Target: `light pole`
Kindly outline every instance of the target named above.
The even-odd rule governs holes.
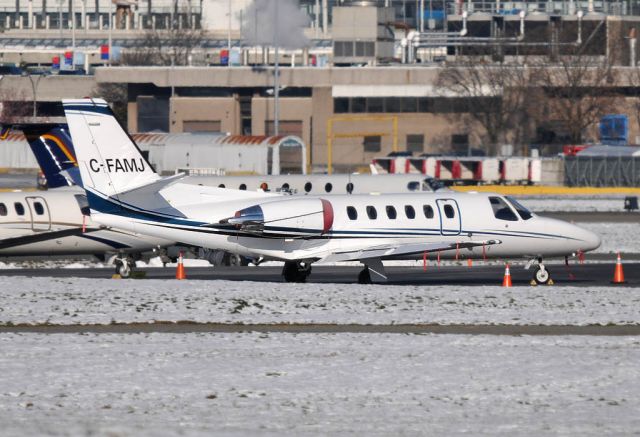
[[[279,10],[278,6],[279,0],[275,0],[274,23],[275,27],[274,32],[275,58],[274,79],[274,136],[279,136],[279,120],[280,116],[279,99],[279,85],[279,35]]]
[[[22,74],[23,77],[27,77],[30,81],[32,87],[33,99],[33,114],[32,114],[34,121],[37,116],[37,91],[40,81],[43,77],[48,76],[46,73],[39,74],[35,80],[30,73],[25,71]]]

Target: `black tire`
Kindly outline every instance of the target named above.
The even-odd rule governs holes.
[[[359,273],[358,278],[358,283],[361,284],[371,284],[372,282],[370,273],[368,268],[365,268]]]
[[[297,283],[305,283],[311,271],[311,265],[303,265],[299,263],[295,262],[285,262],[285,264],[282,271],[282,275],[286,282]]]
[[[545,268],[544,270],[538,267],[534,273],[533,279],[538,285],[547,284],[551,279],[551,275],[549,270]]]
[[[126,261],[116,260],[115,265],[115,273],[119,275],[123,278],[127,278],[131,276],[132,266],[128,261]]]

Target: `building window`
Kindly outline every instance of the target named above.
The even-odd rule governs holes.
[[[279,123],[279,135],[292,135],[302,137],[303,129],[303,122],[299,120],[280,120]],[[275,135],[275,124],[273,120],[265,120],[265,135],[270,136]]]
[[[349,111],[349,98],[335,98],[334,101],[334,113],[348,113]]]
[[[369,219],[373,220],[377,219],[377,212],[374,206],[367,206],[366,209],[367,215],[369,218]]]
[[[417,98],[409,97],[407,98],[403,98],[401,104],[402,102],[402,106],[401,111],[404,113],[413,113],[418,112],[418,105]]]
[[[348,206],[347,209],[347,214],[350,220],[356,220],[358,216],[356,208],[352,206]]]
[[[355,98],[351,98],[350,112],[354,113],[364,113],[366,109],[366,98],[357,97]]]
[[[183,132],[202,132],[217,133],[221,132],[221,120],[183,120]]]
[[[406,137],[406,150],[412,152],[423,152],[424,148],[424,134],[408,134]]]
[[[384,112],[384,99],[382,98],[367,98],[367,112],[370,113],[380,113]]]
[[[366,136],[365,135],[363,144],[365,153],[366,152],[380,152],[381,150],[381,136]]]
[[[385,112],[392,113],[397,113],[401,112],[402,103],[402,99],[398,97],[387,97],[385,100]]]

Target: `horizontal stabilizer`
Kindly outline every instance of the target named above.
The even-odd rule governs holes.
[[[402,244],[388,245],[381,245],[355,250],[334,253],[327,256],[318,261],[318,264],[351,261],[363,260],[375,258],[387,259],[434,252],[486,246],[501,244],[501,240],[486,240],[484,241],[462,241],[457,243],[445,242],[433,242]]]

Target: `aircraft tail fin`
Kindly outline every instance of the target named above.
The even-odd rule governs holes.
[[[118,121],[106,102],[102,99],[93,99],[63,100],[63,105],[69,128],[70,135],[73,141],[81,177],[84,188],[107,197],[118,197],[118,194],[132,191],[160,180],[160,176],[156,173],[135,143]]]
[[[46,178],[48,187],[53,188],[76,185],[82,186],[80,175],[73,145],[68,129],[68,126],[64,124],[30,124],[20,126],[38,163]]]

